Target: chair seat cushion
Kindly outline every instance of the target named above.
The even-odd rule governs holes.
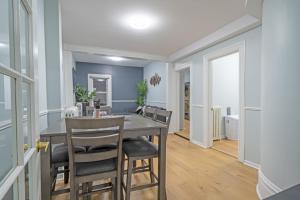
[[[107,172],[116,170],[116,159],[109,159],[105,160],[93,162],[79,163],[76,163],[76,175],[79,176],[91,175],[94,174]],[[88,157],[88,152],[87,155]]]
[[[54,145],[52,152],[52,162],[54,163],[63,162],[67,162],[69,161],[68,152],[68,146],[64,144],[57,144],[59,145]],[[85,147],[77,146],[75,148],[75,152],[78,153],[87,151]]]
[[[143,138],[137,138],[139,139],[134,139],[128,140],[123,142],[123,150],[125,154],[129,157],[138,157],[145,156],[158,155],[158,149],[157,145],[153,144],[153,143],[148,141]]]
[[[102,152],[109,151],[115,149],[117,149],[117,145],[115,144],[105,144],[107,145],[96,146],[92,146],[87,149],[88,154],[89,153],[94,152],[92,153],[98,152]]]

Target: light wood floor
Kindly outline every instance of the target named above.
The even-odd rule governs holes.
[[[184,126],[183,130],[177,133],[177,134],[182,136],[188,139],[190,138],[190,121],[185,119],[184,122]]]
[[[256,194],[257,171],[239,162],[234,158],[212,149],[204,149],[187,141],[175,135],[170,135],[168,138],[167,149],[167,190],[168,200],[252,200],[257,200],[258,198]],[[152,200],[156,199],[157,191],[155,188],[133,192],[131,200]],[[149,180],[148,175],[139,174],[134,177],[135,183],[141,183],[146,180]],[[100,199],[106,200],[110,199],[110,192],[93,196],[93,200]],[[69,199],[69,194],[65,194],[54,197],[53,200],[65,200]],[[59,183],[57,187],[62,187],[63,183]]]
[[[221,140],[216,140],[213,142],[213,146],[212,148],[219,151],[237,158],[238,154],[238,141],[232,140],[225,139]]]

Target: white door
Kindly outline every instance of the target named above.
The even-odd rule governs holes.
[[[18,199],[22,200],[26,199],[35,200],[39,199],[39,187],[40,183],[38,154],[35,148],[36,141],[39,137],[37,129],[37,124],[35,124],[36,112],[36,106],[35,99],[37,95],[35,92],[35,82],[33,62],[32,17],[32,4],[31,0],[0,0],[0,96],[0,199],[10,200],[14,199]]]
[[[95,101],[100,101],[100,105],[104,106],[108,106],[112,107],[112,76],[107,74],[88,74],[88,91],[91,92],[95,91],[96,93]]]

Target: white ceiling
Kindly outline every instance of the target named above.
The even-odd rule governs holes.
[[[108,65],[126,66],[133,67],[144,67],[152,62],[153,61],[141,59],[124,58],[124,60],[120,61],[116,61],[110,60],[107,56],[103,55],[91,54],[77,52],[73,52],[74,61],[79,62],[98,63]]]
[[[260,19],[261,15],[261,0],[126,0],[61,0],[62,8],[62,18],[63,42],[69,44],[88,46],[137,52],[142,53],[161,56],[167,56],[188,45],[202,38],[219,29],[229,23],[247,14],[254,16]],[[130,29],[122,24],[123,17],[133,12],[145,12],[156,17],[158,21],[157,26],[150,30],[138,31]],[[249,3],[245,6],[246,1]]]

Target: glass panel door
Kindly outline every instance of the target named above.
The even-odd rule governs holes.
[[[13,199],[18,200],[37,200],[39,192],[33,189],[33,185],[38,186],[38,173],[33,173],[38,162],[38,154],[33,145],[37,136],[34,134],[35,126],[34,120],[35,106],[35,95],[33,91],[34,85],[34,77],[32,59],[32,11],[31,4],[39,0],[30,1],[26,0],[0,0],[0,94],[0,187],[0,199],[11,200]]]
[[[16,167],[17,163],[17,143],[16,145],[17,138],[16,123],[14,105],[15,107],[15,100],[14,96],[15,86],[15,79],[9,77],[0,73],[0,113],[0,158],[1,162],[0,173],[0,184],[6,180]]]

